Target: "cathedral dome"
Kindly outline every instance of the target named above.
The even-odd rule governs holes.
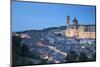
[[[76,17],[75,17],[73,21],[73,25],[74,25],[77,30],[78,28],[78,21]]]
[[[75,17],[73,21],[74,26],[75,25],[78,25],[78,21],[76,17]]]

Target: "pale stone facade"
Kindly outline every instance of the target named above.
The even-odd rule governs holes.
[[[95,38],[95,31],[93,32],[89,31],[91,32],[87,31],[84,31],[84,27],[80,29],[69,29],[69,31],[66,31],[65,29],[65,36],[70,37],[83,38]]]
[[[82,38],[93,38],[94,39],[96,34],[95,33],[95,25],[91,24],[93,25],[79,25],[77,18],[75,17],[73,21],[73,22],[72,26],[71,24],[68,25],[67,23],[67,29],[65,31],[65,36],[68,37]],[[68,19],[67,20],[68,22]],[[70,22],[69,21],[69,23],[70,23]],[[69,25],[70,25],[70,26],[69,27]]]

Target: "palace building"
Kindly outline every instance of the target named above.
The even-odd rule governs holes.
[[[82,38],[90,38],[88,39],[92,38],[90,39],[95,39],[95,34],[96,36],[95,29],[95,25],[93,24],[89,25],[91,24],[87,25],[80,25],[76,17],[74,19],[72,22],[73,22],[71,25],[70,20],[70,16],[67,16],[67,24],[65,32],[65,36],[68,37]]]

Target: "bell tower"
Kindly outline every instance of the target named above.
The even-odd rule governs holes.
[[[68,31],[69,33],[70,23],[70,18],[69,14],[66,18],[66,24],[65,35],[67,38],[69,36]]]
[[[70,16],[68,14],[67,19],[66,25],[67,23],[66,27],[67,32],[68,31],[70,26]]]

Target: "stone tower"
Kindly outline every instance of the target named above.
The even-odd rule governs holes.
[[[67,30],[69,30],[70,24],[70,16],[67,16],[67,28],[66,26]]]

